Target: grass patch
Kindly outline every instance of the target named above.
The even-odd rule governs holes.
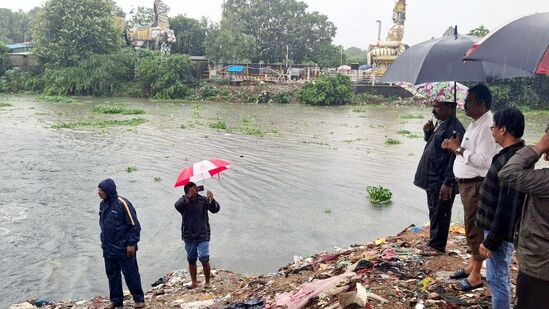
[[[324,214],[331,214],[332,213],[331,209],[325,209],[324,212]]]
[[[415,114],[404,114],[406,115],[401,115],[400,118],[403,119],[423,119],[424,117],[423,115]]]
[[[385,144],[392,145],[402,144],[401,143],[401,141],[397,139],[391,138],[387,138],[387,141],[386,139]]]
[[[126,172],[128,173],[132,173],[138,171],[137,167],[131,166],[130,166],[126,168]]]
[[[0,108],[7,107],[9,107],[14,106],[12,104],[3,102],[0,102]]]
[[[215,129],[221,130],[225,130],[227,129],[227,125],[224,121],[218,120],[217,121],[211,122],[209,123],[209,127]]]
[[[390,202],[391,202],[392,197],[392,193],[390,189],[380,186],[374,187],[376,186],[368,186],[367,189],[368,196],[371,203],[378,204],[386,204]]]
[[[144,109],[134,108],[128,107],[130,106],[120,105],[113,105],[99,104],[101,105],[96,105],[93,109],[93,111],[97,113],[108,114],[114,114],[131,115],[144,114],[146,113]]]
[[[161,177],[155,177],[152,179],[156,182],[161,182],[162,178],[161,180]]]
[[[41,95],[36,98],[36,100],[40,102],[55,103],[73,103],[74,101],[73,99],[68,97],[62,96],[53,96]]]
[[[403,135],[407,135],[412,134],[409,130],[401,129],[402,130],[397,131],[398,134]]]
[[[138,126],[148,121],[142,118],[133,118],[126,120],[88,120],[76,122],[67,123],[63,123],[57,124],[52,126],[52,128],[59,129],[68,128],[87,127],[104,128],[114,126]]]

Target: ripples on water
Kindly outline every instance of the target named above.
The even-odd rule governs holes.
[[[365,243],[383,235],[395,234],[411,223],[422,224],[428,220],[425,193],[411,184],[424,144],[421,138],[409,139],[395,133],[402,128],[418,134],[431,113],[429,108],[399,107],[369,107],[353,111],[353,107],[314,107],[298,105],[267,105],[216,103],[180,104],[122,100],[147,110],[147,123],[138,127],[51,129],[51,124],[82,119],[129,118],[134,116],[97,115],[90,112],[92,106],[107,100],[85,98],[74,104],[50,104],[34,102],[33,98],[3,97],[14,106],[0,109],[0,163],[3,167],[0,171],[0,250],[2,254],[0,270],[4,277],[0,284],[0,307],[28,298],[45,296],[52,299],[87,298],[108,293],[99,240],[97,183],[109,176],[116,181],[120,195],[127,197],[135,206],[143,229],[138,257],[145,289],[164,273],[187,266],[180,236],[181,217],[172,206],[184,191],[172,187],[180,169],[193,162],[212,157],[224,158],[232,163],[232,169],[217,179],[206,181],[205,188],[213,191],[222,208],[220,213],[210,216],[212,228],[212,262],[215,267],[246,273],[269,273],[292,261],[294,255],[306,255],[356,243]],[[222,120],[231,128],[240,127],[244,118],[260,129],[275,133],[260,137],[209,129],[208,122]],[[393,204],[387,207],[373,207],[367,200],[365,189],[367,185],[383,185],[393,190]],[[540,136],[548,117],[544,114],[534,116],[527,130],[527,141],[533,142]],[[384,145],[387,137],[400,139],[401,145]],[[424,119],[401,119],[404,114],[421,114]],[[461,218],[460,204],[457,200],[453,217]],[[139,170],[133,173],[126,172],[130,165]]]

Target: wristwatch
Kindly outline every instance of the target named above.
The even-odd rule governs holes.
[[[462,147],[458,147],[455,152],[456,155],[461,155],[463,150],[463,149]]]

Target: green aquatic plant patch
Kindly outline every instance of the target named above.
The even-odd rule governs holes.
[[[423,115],[415,114],[404,114],[406,115],[401,115],[400,118],[403,119],[422,119],[424,118]]]
[[[113,105],[99,104],[101,105],[96,105],[93,109],[93,111],[97,113],[110,114],[116,114],[131,115],[144,114],[147,112],[143,109],[138,108],[134,108],[124,105]]]
[[[68,97],[62,96],[54,96],[42,95],[37,97],[36,96],[36,100],[40,102],[55,103],[73,103],[74,101],[74,99]]]
[[[69,128],[87,127],[104,128],[114,126],[138,126],[148,121],[142,118],[131,118],[133,119],[121,120],[88,120],[76,122],[61,123],[52,126],[52,128],[58,129]]]
[[[371,202],[375,204],[386,204],[390,202],[391,202],[392,196],[392,192],[387,188],[380,186],[368,186],[367,189],[368,196],[370,201]]]
[[[386,139],[385,144],[392,145],[402,144],[401,143],[401,141],[397,139],[391,138],[387,138],[387,141]]]
[[[128,173],[132,173],[138,171],[137,167],[131,166],[130,166],[126,168],[126,170]]]
[[[0,108],[7,107],[9,107],[14,106],[12,104],[3,102],[0,102]]]
[[[403,129],[400,130],[396,132],[400,135],[402,135],[408,138],[421,138],[424,136],[418,133],[412,133],[411,131]]]
[[[227,130],[227,126],[226,122],[219,120],[215,120],[217,121],[210,122],[209,125],[210,128],[221,130]]]

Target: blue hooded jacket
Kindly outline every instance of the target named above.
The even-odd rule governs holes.
[[[105,179],[99,183],[98,188],[107,194],[107,200],[101,200],[99,215],[100,219],[99,222],[101,230],[101,240],[103,252],[103,256],[126,256],[127,246],[137,246],[140,238],[140,225],[133,205],[126,199],[118,196],[115,183],[112,179]]]

